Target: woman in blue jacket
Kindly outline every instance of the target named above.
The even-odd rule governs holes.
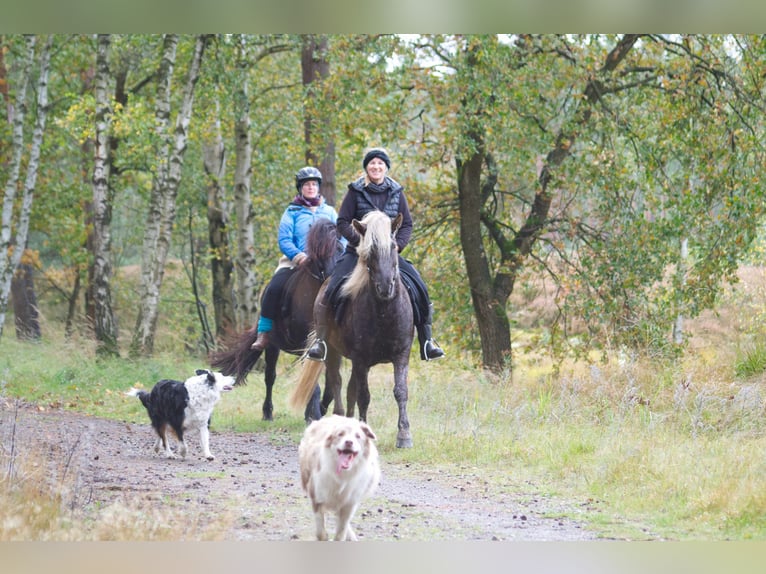
[[[278,314],[282,291],[292,269],[306,261],[307,257],[305,251],[309,228],[319,218],[326,218],[335,223],[337,222],[337,213],[333,207],[326,203],[320,192],[322,173],[315,167],[308,166],[302,168],[296,173],[295,182],[297,193],[282,215],[278,230],[278,244],[282,254],[276,272],[264,291],[260,316],[257,327],[258,335],[251,348],[255,350],[262,350],[269,344],[269,333],[272,328],[273,318]]]

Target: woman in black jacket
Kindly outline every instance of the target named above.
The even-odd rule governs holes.
[[[389,156],[383,148],[372,148],[365,154],[362,164],[366,174],[350,184],[339,210],[337,224],[339,232],[348,241],[345,253],[335,267],[321,304],[323,308],[318,315],[316,327],[317,340],[308,352],[308,357],[315,360],[323,360],[326,354],[325,334],[326,328],[326,313],[338,303],[340,287],[356,264],[358,258],[356,249],[361,238],[351,224],[353,219],[361,220],[369,211],[378,210],[383,212],[393,219],[400,213],[403,218],[402,223],[395,236],[399,253],[399,268],[402,279],[409,292],[413,307],[413,316],[418,335],[421,360],[431,360],[443,357],[444,352],[432,337],[432,306],[425,283],[411,262],[400,256],[409,242],[412,232],[412,221],[403,187],[386,174],[391,165]]]

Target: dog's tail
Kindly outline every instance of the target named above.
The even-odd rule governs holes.
[[[135,388],[131,388],[130,390],[126,392],[126,396],[137,396],[140,400],[144,407],[148,409],[150,401],[150,393],[146,391],[139,389]]]

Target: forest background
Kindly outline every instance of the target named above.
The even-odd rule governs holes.
[[[762,182],[766,41],[762,36],[718,35],[71,35],[1,37],[0,84],[5,121],[0,123],[0,171],[4,194],[0,242],[0,335],[7,337],[12,317],[17,339],[35,341],[51,337],[92,341],[98,357],[145,359],[166,351],[202,359],[230,334],[254,325],[259,295],[277,263],[276,225],[294,190],[293,174],[304,164],[317,165],[324,175],[322,190],[329,202],[338,206],[367,146],[385,145],[393,159],[391,175],[406,187],[416,229],[406,254],[426,278],[436,307],[435,334],[456,364],[512,385],[518,364],[545,365],[545,378],[572,360],[591,367],[597,363],[671,365],[652,381],[623,380],[614,391],[617,404],[659,405],[655,392],[678,408],[675,390],[705,383],[672,368],[686,361],[709,365],[690,348],[685,322],[717,307],[745,264],[760,264],[764,193]],[[746,434],[754,451],[763,439],[761,384],[715,390],[716,395],[744,398],[744,415],[735,419],[727,405],[711,414],[706,387],[693,396],[689,429]],[[726,364],[743,376],[760,375],[765,365],[756,310],[740,356]],[[755,487],[736,501],[736,532],[762,533],[763,498]],[[557,418],[550,401],[561,391],[569,401],[582,391],[546,378],[533,396],[538,415]],[[587,439],[582,456],[594,456]],[[599,397],[587,406],[599,413]]]
[[[12,277],[16,277],[15,319],[22,336],[36,337],[34,269],[39,287],[52,288],[67,303],[66,330],[87,324],[105,354],[152,355],[159,316],[177,297],[160,293],[167,265],[183,264],[192,278],[186,298],[195,301],[182,335],[188,344],[208,351],[225,332],[251,326],[258,312],[258,296],[276,261],[275,224],[292,194],[292,174],[305,163],[318,166],[325,176],[323,192],[330,203],[338,204],[368,145],[385,145],[394,159],[391,175],[405,185],[417,221],[409,256],[432,285],[438,337],[480,357],[483,366],[497,371],[511,365],[510,295],[548,285],[556,310],[537,333],[551,351],[562,353],[623,344],[670,352],[684,341],[682,320],[711,307],[756,239],[763,210],[761,178],[764,39],[759,37],[643,35],[301,36],[68,35],[44,37],[4,36],[0,76],[6,120],[2,126],[4,199],[0,251],[0,327],[4,326]],[[132,270],[139,275],[137,293],[125,293],[122,279]],[[118,330],[115,307],[126,312]]]

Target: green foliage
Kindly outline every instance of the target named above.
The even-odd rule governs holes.
[[[676,316],[693,317],[713,305],[757,236],[763,213],[763,115],[761,110],[763,41],[756,37],[737,35],[642,36],[615,74],[602,72],[607,55],[622,35],[329,35],[329,77],[305,90],[300,73],[301,35],[217,35],[207,53],[198,87],[179,197],[172,257],[184,259],[192,243],[204,255],[207,180],[202,167],[202,145],[219,121],[229,159],[223,182],[232,198],[234,126],[243,81],[248,91],[253,151],[252,194],[258,276],[265,283],[278,256],[275,234],[278,217],[293,194],[292,173],[305,162],[304,117],[323,118],[313,129],[315,147],[334,142],[339,204],[346,184],[359,174],[361,152],[371,144],[388,146],[394,161],[392,175],[405,185],[417,228],[406,256],[414,260],[428,284],[435,303],[437,337],[472,356],[481,349],[459,233],[460,212],[455,162],[473,150],[472,129],[479,133],[492,168],[485,168],[486,199],[481,216],[497,224],[502,240],[481,229],[490,281],[510,271],[539,282],[546,276],[557,285],[554,302],[561,312],[545,318],[539,344],[580,353],[617,344],[643,347],[663,357],[679,352],[668,340]],[[40,252],[44,272],[62,295],[73,292],[75,278],[86,279],[88,220],[93,103],[89,74],[94,60],[94,39],[86,34],[60,36],[50,88],[53,101],[33,213],[30,247]],[[113,153],[112,247],[116,294],[127,313],[135,306],[120,267],[140,262],[146,193],[151,187],[154,153],[154,81],[161,35],[114,35],[109,65],[114,75],[111,127],[116,144]],[[514,268],[502,252],[523,224],[540,189],[539,170],[548,153],[563,141],[568,156],[551,174],[552,206],[531,256]],[[179,339],[193,338],[194,313],[182,286],[163,292],[163,313],[180,319]],[[191,37],[182,37],[174,86],[182,85]],[[596,81],[603,92],[594,104],[583,95]],[[8,36],[10,63],[20,36]],[[680,257],[681,240],[689,241],[689,258]],[[184,218],[191,212],[194,235],[191,239]],[[519,308],[508,308],[511,321],[517,321]]]

